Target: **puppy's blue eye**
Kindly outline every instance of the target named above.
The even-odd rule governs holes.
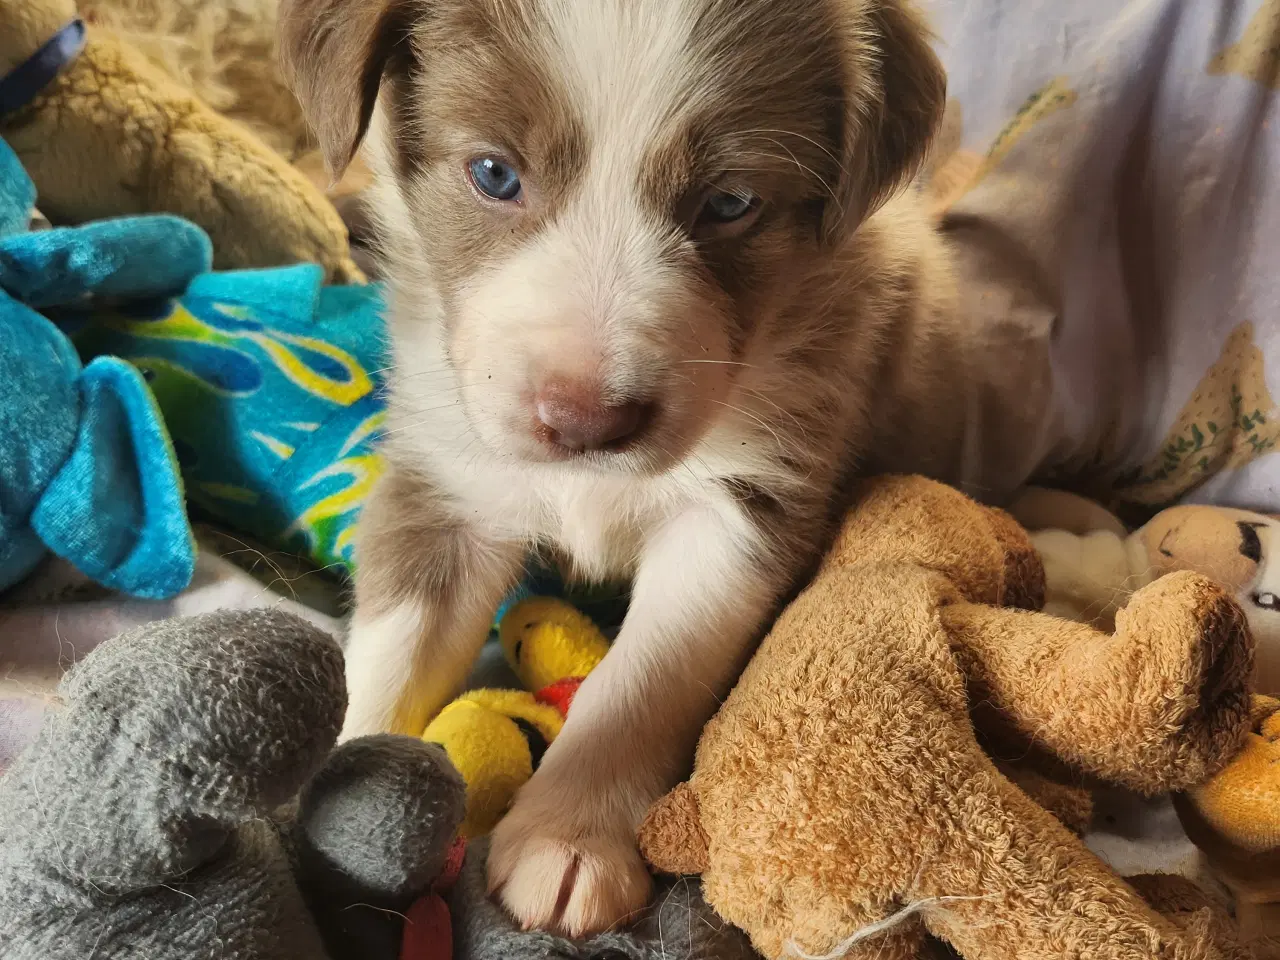
[[[704,222],[716,224],[725,224],[740,220],[753,211],[757,204],[757,197],[748,191],[733,191],[715,190],[706,197],[700,216]]]
[[[491,157],[480,157],[471,161],[468,167],[470,178],[477,189],[486,196],[499,201],[513,201],[519,199],[522,191],[521,179],[515,168],[505,161]]]

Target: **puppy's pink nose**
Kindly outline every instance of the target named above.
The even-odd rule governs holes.
[[[648,417],[650,406],[636,400],[610,404],[603,401],[598,390],[588,385],[563,381],[552,381],[536,394],[535,401],[536,413],[546,439],[558,445],[575,450],[598,450],[629,438],[639,431]]]

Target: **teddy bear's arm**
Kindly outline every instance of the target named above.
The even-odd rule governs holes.
[[[970,683],[972,702],[994,706],[993,717],[1010,729],[1003,732],[1050,751],[1087,772],[1150,793],[1182,789],[1204,780],[1235,754],[1247,729],[1249,714],[1248,680],[1252,669],[1252,643],[1242,611],[1225,591],[1205,577],[1186,572],[1171,574],[1140,590],[1117,616],[1114,636],[1085,625],[1041,614],[972,604],[944,606],[942,616]]]
[[[709,866],[708,839],[701,824],[699,803],[693,788],[688,782],[678,785],[650,808],[638,831],[638,841],[642,855],[651,866],[662,872],[674,875],[694,875],[703,873]]]
[[[343,283],[363,278],[350,256],[345,227],[336,211],[306,177],[241,127],[197,100],[109,31],[93,30],[83,52],[32,105],[20,111],[1,128],[5,138],[23,160],[35,182],[43,211],[56,221],[72,223],[142,212],[166,212],[183,216],[204,228],[214,243],[214,265],[220,269],[279,265],[307,261],[321,263],[330,278]]]

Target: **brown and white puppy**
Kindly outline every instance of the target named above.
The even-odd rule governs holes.
[[[283,48],[294,82],[336,175],[352,158],[368,128],[378,230],[384,238],[393,364],[384,475],[361,523],[346,736],[384,729],[417,732],[464,680],[496,606],[531,546],[556,549],[582,577],[634,576],[633,605],[612,651],[582,687],[567,725],[493,837],[490,883],[521,922],[579,934],[611,925],[645,902],[650,883],[632,839],[644,810],[686,771],[699,731],[739,672],[770,613],[820,550],[842,478],[860,463],[959,477],[971,458],[964,425],[974,405],[950,392],[967,374],[947,260],[914,198],[890,199],[919,166],[944,104],[944,78],[921,23],[905,0],[283,0]],[[983,455],[983,467],[1000,473],[999,456]]]

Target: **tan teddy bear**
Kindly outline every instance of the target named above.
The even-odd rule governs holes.
[[[1273,547],[1280,551],[1280,519],[1251,511],[1193,504],[1175,506],[1161,511],[1133,533],[1098,503],[1065,492],[1035,489],[1027,491],[1012,508],[1029,533],[1046,569],[1046,611],[1106,628],[1136,590],[1171,571],[1190,570],[1208,576],[1229,589],[1246,614],[1257,646],[1257,691],[1280,696],[1280,566]]]
[[[1139,588],[1173,571],[1192,571],[1212,578],[1234,595],[1247,616],[1256,645],[1255,688],[1265,694],[1280,694],[1280,561],[1280,521],[1270,515],[1206,505],[1182,505],[1163,510],[1132,534],[1099,504],[1061,491],[1029,489],[1013,508],[1029,530],[1046,570],[1046,610],[1107,629]],[[1251,728],[1243,748],[1226,768],[1174,801],[1187,834],[1204,852],[1215,875],[1233,892],[1242,932],[1260,958],[1280,958],[1280,781],[1280,700],[1261,695],[1254,699]]]
[[[74,223],[128,214],[165,212],[182,216],[201,226],[212,237],[215,266],[221,269],[280,265],[305,261],[321,263],[332,281],[360,281],[364,276],[351,257],[346,229],[337,211],[309,179],[244,126],[216,112],[112,31],[89,26],[83,51],[28,102],[0,115],[0,134],[15,151],[36,184],[41,212],[54,222]],[[0,0],[0,77],[5,77],[28,60],[78,15],[74,0]]]
[[[672,873],[702,873],[706,898],[721,916],[745,930],[765,957],[861,957],[900,960],[922,956],[930,933],[970,960],[1021,960],[1245,957],[1229,928],[1208,909],[1161,914],[1087,850],[1082,842],[999,770],[983,743],[1011,758],[1041,757],[1080,777],[1100,778],[1148,793],[1182,789],[1215,774],[1238,751],[1249,724],[1250,638],[1240,609],[1223,589],[1195,573],[1173,573],[1138,592],[1117,619],[1115,635],[1027,610],[1039,600],[1043,572],[1024,532],[1007,515],[982,508],[950,488],[918,478],[884,478],[866,485],[815,582],[784,612],[700,741],[693,777],[657,804],[641,830],[641,846],[654,866]]]

